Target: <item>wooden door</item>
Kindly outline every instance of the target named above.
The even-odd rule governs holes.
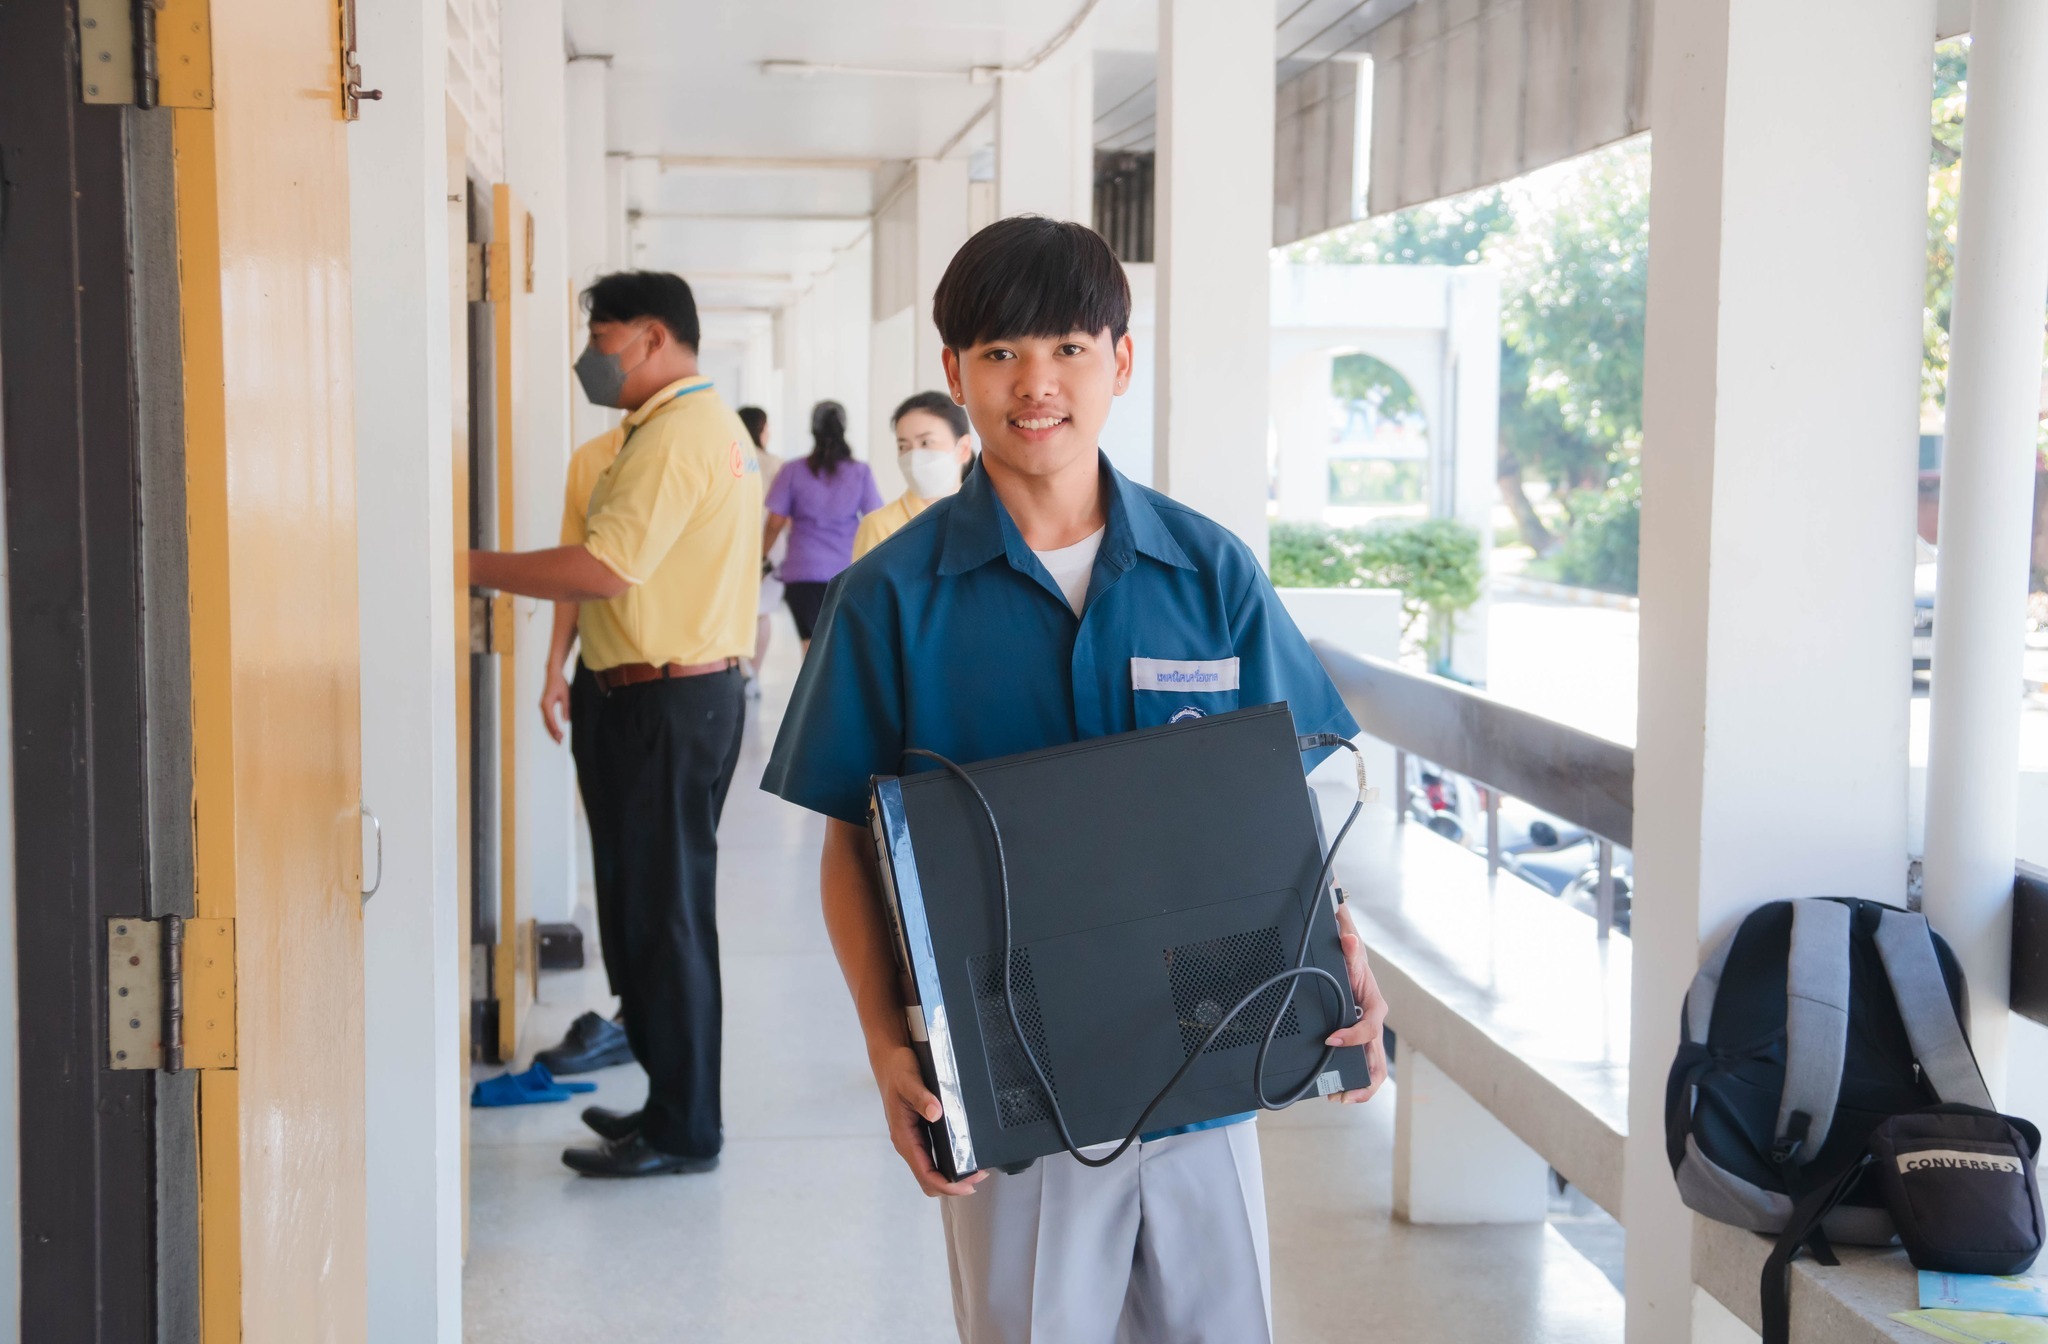
[[[205,1073],[200,1096],[202,1288],[205,1343],[362,1341],[365,1331],[363,1074],[358,672],[347,171],[333,0],[212,0],[214,107],[175,112],[177,211],[183,293],[191,579],[197,914],[234,921],[236,1068]]]

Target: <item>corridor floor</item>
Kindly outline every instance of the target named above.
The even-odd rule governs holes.
[[[885,1138],[860,1036],[817,910],[816,875],[822,823],[758,790],[767,750],[795,674],[793,632],[784,622],[748,726],[748,740],[721,831],[720,914],[726,1014],[724,1053],[726,1152],[714,1174],[623,1182],[578,1179],[559,1163],[563,1146],[591,1140],[576,1118],[585,1099],[629,1110],[644,1092],[644,1077],[631,1065],[593,1075],[600,1092],[567,1104],[472,1112],[471,1233],[465,1279],[465,1338],[473,1344],[868,1344],[941,1344],[954,1339],[945,1252],[937,1211],[912,1182]],[[1259,1121],[1270,1205],[1276,1339],[1397,1344],[1611,1344],[1621,1338],[1621,1299],[1604,1276],[1548,1225],[1421,1229],[1391,1219],[1392,1091],[1365,1108],[1309,1103]],[[549,1045],[585,1007],[610,1008],[592,942],[589,969],[545,975],[525,1050]]]

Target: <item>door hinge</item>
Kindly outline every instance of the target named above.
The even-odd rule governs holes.
[[[78,0],[77,10],[82,100],[89,104],[129,104],[144,107],[210,108],[213,104],[209,0]]]
[[[470,598],[470,653],[475,654],[510,654],[513,648],[514,609],[512,595],[502,593],[489,596],[477,594]]]
[[[484,244],[472,242],[467,245],[467,302],[483,302],[486,297],[486,265]]]
[[[494,242],[486,244],[485,275],[485,287],[490,301],[494,303],[510,302],[513,284],[510,242]]]
[[[232,1068],[235,1064],[235,1010],[234,921],[171,916],[154,919],[118,917],[107,921],[108,1066],[113,1069],[146,1069],[175,1073],[190,1068]]]

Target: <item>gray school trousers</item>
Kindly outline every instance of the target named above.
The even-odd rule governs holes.
[[[942,1200],[956,1315],[961,1344],[1271,1344],[1270,1259],[1256,1121],[1137,1144],[1109,1168],[1086,1168],[1065,1153],[1041,1160],[1017,1176],[994,1173],[969,1197]]]

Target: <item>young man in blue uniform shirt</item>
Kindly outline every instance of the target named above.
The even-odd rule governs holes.
[[[1109,1167],[1089,1168],[1060,1153],[1016,1175],[982,1172],[950,1184],[933,1167],[917,1122],[941,1116],[909,1046],[866,815],[870,775],[901,773],[911,745],[970,762],[1284,699],[1301,734],[1358,730],[1247,546],[1208,518],[1122,477],[1099,452],[1097,434],[1132,373],[1128,282],[1106,243],[1085,226],[1025,216],[1002,220],[972,237],[951,262],[933,302],[952,396],[968,409],[984,453],[960,493],[934,504],[833,583],[763,786],[828,818],[820,880],[826,922],[862,1024],[893,1143],[926,1193],[943,1199],[957,1320],[963,1343],[1252,1344],[1270,1339],[1270,1282],[1262,1180],[1253,1116],[1149,1136]],[[1335,1100],[1367,1101],[1385,1077],[1381,1030],[1386,1010],[1347,915],[1340,915],[1342,941],[1363,1020],[1330,1040],[1367,1049],[1375,1084]]]

